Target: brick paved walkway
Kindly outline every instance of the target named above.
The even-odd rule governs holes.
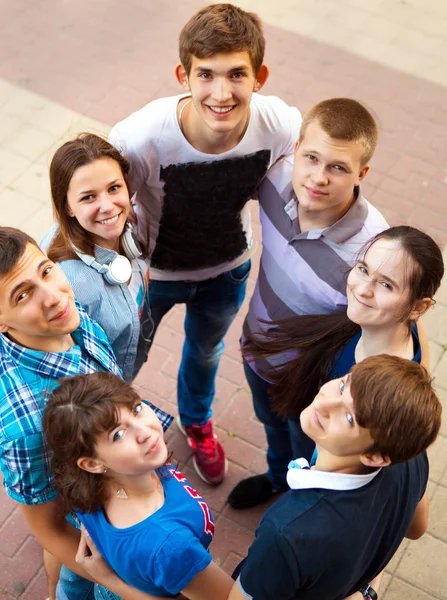
[[[387,0],[369,0],[367,9],[361,0],[319,0],[309,4],[301,0],[247,1],[238,4],[259,11],[266,21],[267,61],[273,73],[263,92],[278,95],[303,110],[320,99],[338,95],[352,96],[366,103],[375,113],[381,126],[381,142],[366,184],[366,194],[393,223],[407,222],[427,230],[444,246],[447,242],[447,218],[443,203],[447,189],[447,95],[446,86],[447,12],[442,0],[432,0],[430,6],[419,0]],[[39,238],[51,221],[47,177],[48,159],[61,140],[81,130],[107,131],[109,126],[153,98],[178,93],[172,70],[177,58],[176,39],[181,26],[195,10],[206,3],[198,1],[152,3],[145,0],[80,0],[73,2],[66,0],[0,0],[0,223],[19,226]],[[240,478],[265,470],[265,439],[261,425],[255,420],[239,357],[238,342],[247,301],[226,338],[226,350],[219,369],[214,418],[230,460],[229,476],[221,486],[209,489],[196,477],[185,441],[174,426],[168,435],[169,444],[186,475],[207,499],[216,517],[216,536],[212,546],[213,556],[230,572],[251,543],[256,525],[265,508],[241,512],[230,509],[226,502],[227,493]],[[429,533],[418,543],[405,542],[388,568],[383,587],[386,600],[405,598],[409,600],[447,599],[447,510],[447,421],[431,453],[430,493],[432,500]],[[40,550],[11,501],[0,490],[0,591],[7,598],[42,600],[46,595]],[[176,413],[175,388],[183,334],[183,310],[177,307],[165,318],[138,383],[150,400]],[[447,288],[445,284],[438,297],[438,304],[425,321],[431,342],[433,367],[444,406],[447,398]],[[249,293],[254,287],[256,265],[249,280]],[[260,241],[260,230],[255,217],[255,236]]]

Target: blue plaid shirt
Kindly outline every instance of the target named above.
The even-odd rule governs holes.
[[[31,505],[49,502],[57,498],[57,491],[52,485],[53,475],[51,469],[51,453],[43,438],[42,416],[46,400],[60,378],[69,376],[87,374],[98,370],[107,371],[121,376],[121,372],[105,333],[97,323],[90,319],[83,309],[77,304],[81,321],[80,325],[72,335],[75,345],[66,352],[44,352],[27,349],[13,342],[4,335],[0,333],[0,467],[4,477],[4,484],[7,494],[18,502]],[[169,427],[172,417],[152,405],[165,430]]]

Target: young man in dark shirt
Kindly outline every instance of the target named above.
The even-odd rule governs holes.
[[[368,584],[386,567],[404,537],[417,540],[427,528],[428,504],[426,489],[428,477],[428,462],[425,450],[435,439],[441,423],[441,405],[433,390],[430,377],[423,367],[411,361],[386,355],[366,359],[354,367],[348,376],[325,384],[313,402],[301,415],[301,425],[306,434],[316,442],[316,449],[310,470],[305,458],[290,462],[287,480],[291,489],[268,510],[262,519],[247,557],[238,569],[239,575],[229,600],[253,599],[258,600],[339,600],[362,589],[363,597],[375,599],[379,596]]]

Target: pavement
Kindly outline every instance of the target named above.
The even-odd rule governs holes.
[[[447,242],[447,213],[444,207],[447,188],[447,7],[445,0],[326,0],[244,0],[236,4],[259,13],[264,20],[270,78],[262,93],[277,95],[304,110],[320,99],[336,96],[351,96],[365,103],[376,116],[380,126],[380,144],[365,183],[366,196],[385,214],[391,224],[408,223],[428,231],[444,249]],[[61,142],[84,130],[106,133],[114,123],[151,100],[180,92],[172,72],[177,59],[177,35],[188,18],[206,2],[195,0],[152,2],[145,0],[15,0],[0,0],[0,223],[20,227],[38,239],[51,223],[47,162]],[[192,468],[190,450],[174,425],[167,440],[184,473],[209,502],[216,520],[216,536],[211,548],[213,556],[229,573],[245,554],[266,506],[246,511],[233,511],[226,502],[228,492],[242,478],[265,470],[265,438],[262,427],[253,414],[250,395],[241,366],[238,341],[247,304],[246,300],[226,338],[226,349],[219,368],[215,405],[215,424],[230,460],[228,476],[221,486],[211,488],[200,482]],[[438,439],[429,452],[431,465],[429,488],[431,508],[428,532],[417,542],[405,541],[388,567],[381,590],[381,598],[414,600],[447,599],[447,419]],[[0,491],[0,593],[9,599],[43,600],[47,594],[40,548],[29,532],[15,504]],[[176,376],[182,344],[184,311],[178,306],[167,315],[157,333],[149,360],[136,382],[148,399],[176,414]],[[424,320],[430,342],[433,374],[443,405],[447,408],[447,282],[437,296],[437,303]],[[256,239],[261,241],[256,207],[253,203]],[[249,296],[253,289],[257,269],[255,264],[249,282]]]

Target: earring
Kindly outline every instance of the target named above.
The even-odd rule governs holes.
[[[107,473],[107,468],[104,468],[103,473],[103,474]]]

